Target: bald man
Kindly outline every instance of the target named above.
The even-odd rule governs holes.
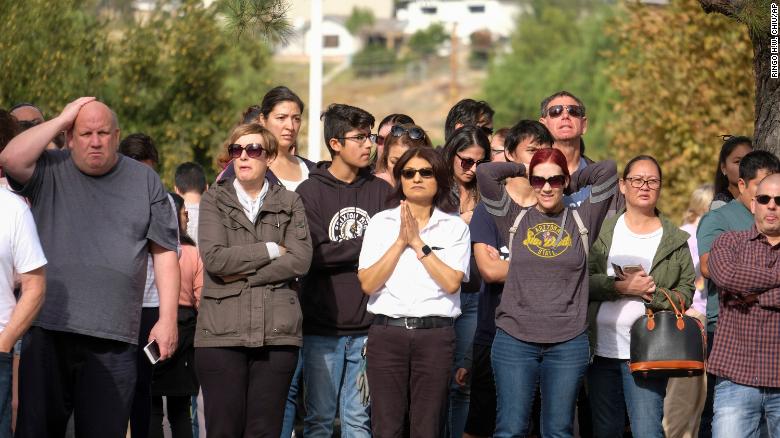
[[[709,273],[717,286],[720,299],[719,317],[713,349],[708,361],[709,372],[717,376],[714,404],[713,437],[757,436],[761,417],[765,417],[770,436],[780,436],[780,264],[777,259],[780,252],[780,174],[773,174],[760,181],[750,204],[755,220],[750,230],[725,232],[715,240],[709,255]]]
[[[125,437],[136,380],[136,357],[140,319],[148,253],[152,254],[157,287],[160,297],[160,316],[148,338],[157,342],[163,360],[169,357],[177,343],[176,315],[179,286],[179,271],[176,253],[177,239],[176,221],[159,177],[146,166],[117,153],[120,133],[116,116],[109,107],[91,97],[83,97],[67,105],[59,116],[30,128],[13,139],[0,155],[0,164],[6,172],[12,189],[29,198],[43,248],[48,260],[47,296],[40,312],[24,339],[20,368],[19,409],[16,437],[63,437],[71,411],[75,418],[76,435],[82,437]],[[62,131],[67,132],[67,150],[44,150],[52,138]]]

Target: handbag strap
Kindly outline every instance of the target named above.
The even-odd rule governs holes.
[[[512,250],[514,238],[520,223],[522,219],[528,211],[528,209],[522,209],[518,214],[515,219],[512,225],[509,229],[509,245],[508,243],[509,255],[508,260],[511,260],[512,256]]]

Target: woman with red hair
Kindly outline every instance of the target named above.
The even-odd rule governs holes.
[[[588,248],[597,235],[602,221],[608,213],[610,202],[617,190],[616,166],[613,160],[595,163],[569,176],[566,158],[558,149],[547,148],[535,153],[528,167],[515,163],[487,163],[477,168],[477,179],[482,201],[495,220],[499,230],[507,230],[510,256],[502,298],[496,312],[497,330],[492,349],[492,361],[497,391],[497,411],[496,438],[529,435],[528,425],[537,385],[541,392],[541,431],[544,436],[573,437],[573,422],[576,398],[590,359],[586,320],[589,288],[587,262]],[[527,176],[537,198],[536,205],[523,208],[513,202],[506,192],[502,182],[507,177]],[[564,193],[568,186],[582,187],[591,185],[590,197],[577,207],[567,207],[564,202]]]

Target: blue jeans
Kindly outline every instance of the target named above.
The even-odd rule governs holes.
[[[331,438],[337,407],[340,414],[341,426],[341,437],[348,438],[371,437],[370,416],[369,406],[363,406],[356,382],[366,360],[362,356],[362,349],[367,339],[367,335],[355,336],[319,336],[309,335],[304,337],[303,346],[303,375],[305,391],[304,400],[306,411],[303,435],[307,438]]]
[[[290,438],[294,429],[294,424],[298,407],[297,402],[298,394],[300,390],[300,383],[303,361],[302,356],[302,352],[299,352],[298,362],[295,370],[288,394],[287,399],[282,428],[282,432],[280,438]]]
[[[8,353],[0,352],[0,437],[8,437],[12,436],[11,432],[12,386],[13,354],[13,350]]]
[[[514,338],[498,328],[492,349],[492,363],[497,391],[497,423],[494,438],[510,438],[527,436],[529,432],[529,422],[537,385],[541,387],[541,434],[545,437],[572,437],[575,406],[578,392],[588,366],[589,358],[589,343],[585,332],[568,341],[550,344],[529,343]]]
[[[668,378],[647,378],[632,375],[628,366],[628,360],[605,358],[596,356],[588,372],[588,395],[590,402],[593,422],[594,436],[601,438],[623,438],[626,406],[628,411],[632,434],[640,438],[664,437],[664,431],[662,426],[664,401]]]
[[[456,338],[453,374],[449,397],[449,409],[448,436],[455,438],[462,438],[469,410],[470,392],[470,385],[469,381],[462,387],[455,382],[454,377],[456,370],[462,367],[465,356],[472,348],[474,336],[477,324],[477,314],[480,293],[461,293],[461,315],[457,318],[454,326]]]
[[[714,415],[712,429],[714,438],[749,437],[759,437],[759,426],[763,414],[770,437],[780,437],[780,388],[754,387],[738,384],[726,379],[718,377],[716,383],[714,401]]]

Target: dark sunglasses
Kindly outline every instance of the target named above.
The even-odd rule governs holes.
[[[375,140],[374,143],[381,146],[384,145],[385,139],[385,137],[378,134],[372,134],[375,136]]]
[[[471,170],[474,165],[478,165],[484,163],[491,161],[486,159],[480,160],[475,160],[471,158],[464,158],[460,156],[457,152],[456,155],[460,160],[460,165],[463,171],[467,171]]]
[[[539,176],[532,176],[528,179],[533,189],[537,190],[541,190],[548,182],[552,189],[559,189],[565,186],[566,179],[564,175],[556,175],[546,178]]]
[[[780,206],[780,196],[775,196],[773,197],[769,195],[757,195],[755,198],[756,202],[757,202],[762,205],[766,205],[769,204],[770,200],[774,200],[774,202],[776,206]]]
[[[412,140],[417,140],[425,138],[425,132],[421,129],[416,127],[412,127],[407,129],[400,125],[395,125],[390,129],[390,134],[396,137],[402,136],[408,133],[409,138]]]
[[[431,168],[424,168],[418,169],[410,168],[406,168],[401,171],[401,177],[408,180],[414,178],[418,172],[422,178],[430,178],[434,177],[434,170]]]
[[[566,109],[570,116],[579,118],[584,117],[585,113],[584,109],[578,105],[554,105],[549,107],[546,112],[549,117],[554,118],[560,117],[563,113],[564,109]]]
[[[232,159],[236,159],[241,156],[243,151],[246,151],[247,156],[250,158],[261,158],[265,155],[267,155],[267,151],[263,148],[261,144],[257,143],[252,143],[245,146],[238,144],[232,144],[228,145],[228,153]]]

